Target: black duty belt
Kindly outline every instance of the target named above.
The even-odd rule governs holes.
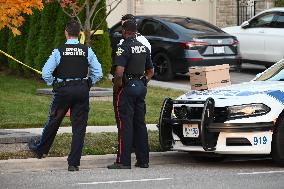
[[[142,79],[143,75],[135,74],[126,74],[127,79],[130,80],[138,80]]]
[[[71,80],[59,82],[54,82],[53,84],[53,88],[55,89],[66,86],[72,86],[79,85],[88,84],[88,80],[86,79],[79,79],[77,80]]]

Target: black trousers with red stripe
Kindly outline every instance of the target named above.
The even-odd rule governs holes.
[[[146,126],[145,121],[145,115],[146,111],[145,98],[147,92],[147,88],[143,85],[145,84],[140,80],[131,80],[122,89],[116,97],[116,103],[114,106],[116,109],[116,114],[118,129],[118,140],[119,142],[116,162],[125,165],[131,165],[131,154],[134,143],[138,160],[141,163],[149,163],[149,154],[148,135]]]

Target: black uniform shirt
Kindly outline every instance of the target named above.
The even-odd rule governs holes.
[[[143,73],[140,75],[143,75],[145,70],[148,70],[153,68],[153,64],[151,58],[150,52],[148,48],[140,42],[135,39],[137,38],[127,38],[122,44],[118,46],[116,51],[112,69],[112,73],[114,76],[114,71],[116,66],[121,66],[125,68],[125,72],[128,73],[132,74]],[[129,68],[130,70],[126,69]],[[131,64],[132,66],[129,65]]]

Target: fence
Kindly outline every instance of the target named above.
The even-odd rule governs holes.
[[[237,0],[237,25],[239,25],[245,21],[249,19],[255,15],[256,5],[256,1],[254,0]]]

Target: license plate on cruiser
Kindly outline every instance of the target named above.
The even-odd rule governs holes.
[[[183,124],[183,136],[186,137],[197,138],[199,135],[199,131],[198,124]]]
[[[213,53],[216,54],[224,54],[225,52],[224,46],[220,46],[222,47],[213,47]]]

